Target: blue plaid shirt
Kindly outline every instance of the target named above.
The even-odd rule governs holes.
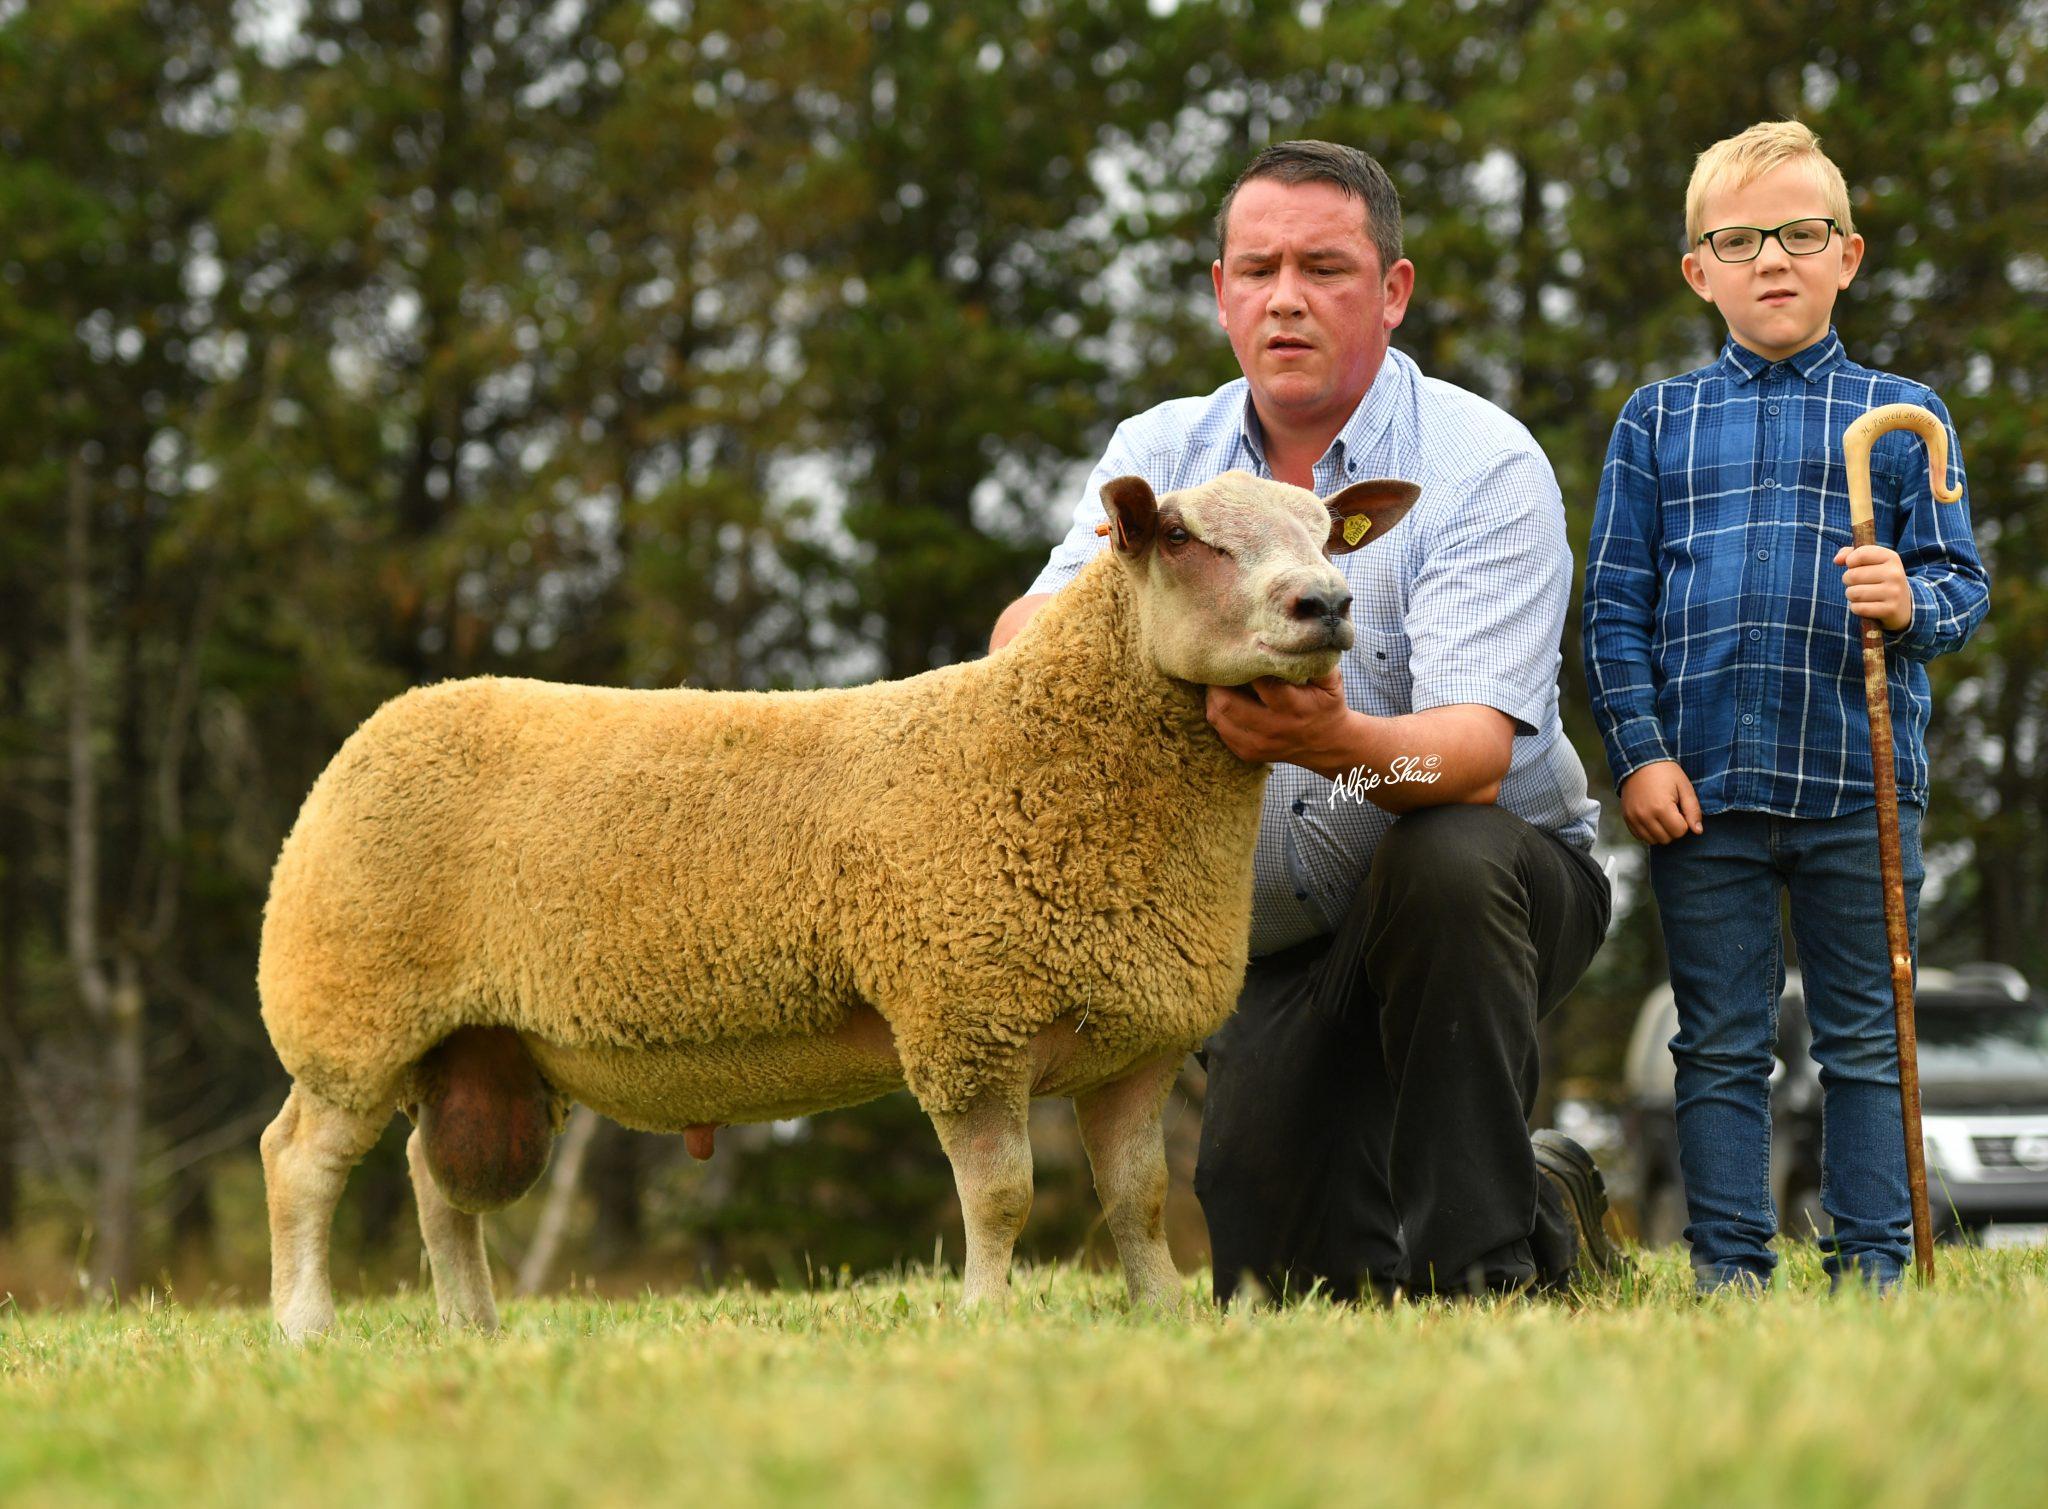
[[[1591,700],[1616,785],[1645,763],[1674,758],[1694,785],[1703,813],[1744,810],[1827,818],[1869,807],[1874,800],[1858,621],[1849,610],[1834,554],[1852,541],[1842,437],[1850,423],[1872,407],[1904,401],[1930,408],[1948,429],[1950,481],[1964,482],[1956,433],[1941,400],[1927,387],[1852,363],[1832,328],[1824,339],[1781,362],[1771,362],[1730,339],[1713,365],[1639,389],[1627,402],[1614,429],[1599,492],[1585,584],[1583,635]],[[1928,788],[1924,735],[1931,705],[1925,661],[1965,644],[1989,605],[1987,576],[1972,542],[1967,501],[1939,505],[1930,495],[1926,446],[1911,432],[1890,432],[1872,450],[1872,489],[1877,541],[1902,555],[1914,608],[1908,629],[1886,636],[1899,794],[1924,806]]]
[[[1387,541],[1334,559],[1354,593],[1355,647],[1340,658],[1346,705],[1373,716],[1393,716],[1453,704],[1490,705],[1515,720],[1517,736],[1497,804],[1589,852],[1597,820],[1583,765],[1563,733],[1558,710],[1559,645],[1572,574],[1560,494],[1548,460],[1523,426],[1483,398],[1424,375],[1404,353],[1390,350],[1374,383],[1313,471],[1314,490],[1324,498],[1365,477],[1398,477],[1423,487],[1417,505]],[[1278,763],[1268,780],[1255,858],[1251,952],[1260,956],[1336,930],[1394,817],[1368,800],[1338,799],[1333,783],[1301,767]],[[1142,475],[1160,494],[1198,484],[1233,468],[1271,477],[1247,383],[1240,377],[1209,395],[1171,401],[1122,423],[1075,506],[1071,528],[1029,590],[1048,594],[1066,585],[1108,543],[1094,533],[1104,516],[1100,486],[1117,475]]]

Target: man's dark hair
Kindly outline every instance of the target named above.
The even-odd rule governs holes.
[[[1270,179],[1289,185],[1327,181],[1362,202],[1367,232],[1379,255],[1382,275],[1402,257],[1402,216],[1396,189],[1383,167],[1371,156],[1353,147],[1317,140],[1296,140],[1267,147],[1248,164],[1222,199],[1215,224],[1219,261],[1225,256],[1228,216],[1238,190],[1251,180]]]

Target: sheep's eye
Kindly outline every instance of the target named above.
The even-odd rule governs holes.
[[[1168,528],[1165,533],[1165,537],[1168,542],[1175,545],[1186,544],[1191,538],[1189,532],[1183,527],[1176,525]]]

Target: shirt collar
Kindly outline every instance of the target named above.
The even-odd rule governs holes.
[[[1787,366],[1809,384],[1816,383],[1833,367],[1846,359],[1844,349],[1835,328],[1831,325],[1823,339],[1786,358],[1783,363],[1775,363],[1743,346],[1730,335],[1725,342],[1719,363],[1738,386],[1745,385],[1776,365]]]
[[[1326,453],[1337,463],[1342,486],[1358,478],[1363,462],[1384,435],[1400,405],[1400,393],[1410,382],[1414,363],[1403,353],[1389,346],[1378,373]],[[1263,450],[1263,438],[1248,381],[1243,394],[1239,431],[1241,443],[1260,471],[1270,473]]]

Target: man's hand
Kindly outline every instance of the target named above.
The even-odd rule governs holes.
[[[1262,676],[1246,687],[1209,687],[1206,714],[1228,749],[1248,762],[1291,763],[1333,781],[1357,771],[1397,772],[1374,787],[1366,799],[1397,815],[1423,806],[1493,802],[1512,759],[1514,724],[1508,716],[1489,706],[1457,704],[1392,717],[1374,717],[1347,709],[1338,671],[1301,685]],[[1401,777],[1403,765],[1431,772],[1426,778]]]
[[[1701,810],[1693,786],[1676,761],[1664,760],[1642,766],[1625,778],[1620,791],[1623,817],[1632,835],[1651,845],[1663,845],[1691,833],[1703,832]]]
[[[1335,763],[1342,753],[1349,715],[1338,670],[1299,686],[1274,677],[1259,677],[1246,687],[1208,687],[1206,715],[1227,747],[1240,758],[1253,763],[1287,762],[1312,770]]]
[[[989,645],[990,654],[1008,644],[1054,595],[1049,594],[1027,594],[1015,600],[1004,609],[993,628]]]
[[[1880,545],[1847,546],[1837,551],[1832,563],[1846,567],[1843,578],[1849,608],[1860,618],[1877,621],[1887,631],[1901,632],[1911,625],[1913,606],[1905,570],[1899,553]]]

